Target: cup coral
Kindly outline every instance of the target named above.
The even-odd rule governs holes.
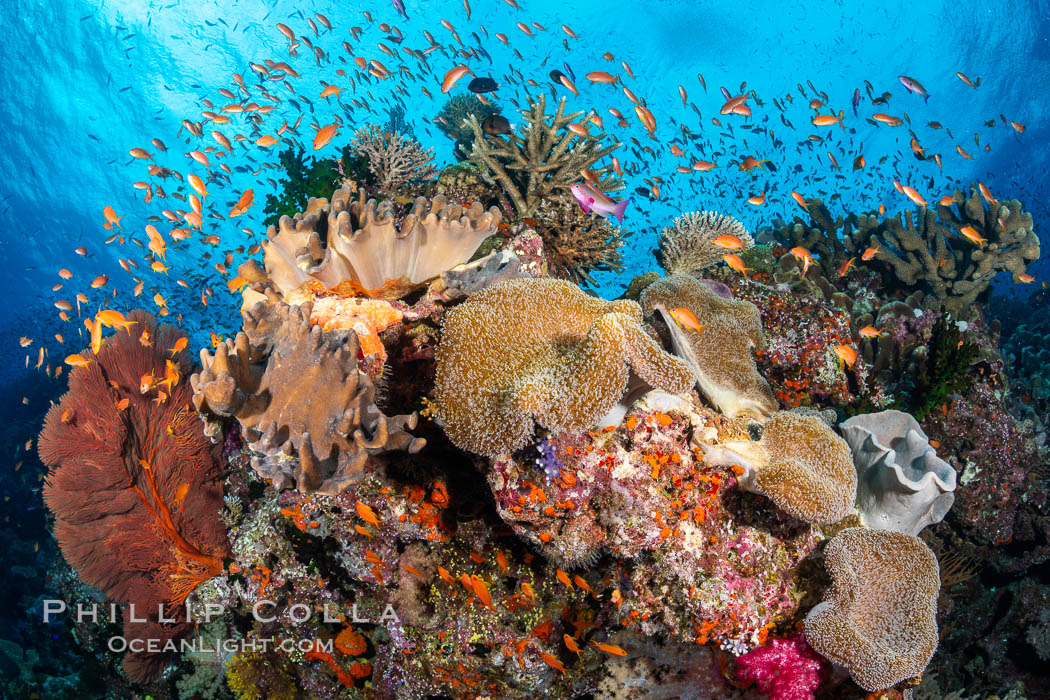
[[[713,239],[723,235],[732,235],[740,240],[744,249],[752,248],[754,242],[750,234],[741,223],[732,217],[712,211],[696,211],[681,214],[661,232],[659,243],[659,262],[668,275],[684,274],[705,269],[720,262],[727,249],[716,244]]]
[[[751,302],[721,298],[706,285],[687,275],[677,275],[653,283],[641,294],[641,304],[646,314],[659,313],[669,328],[675,352],[692,366],[701,392],[724,414],[730,417],[746,414],[765,419],[779,407],[769,385],[758,373],[751,352],[752,348],[763,349],[765,344],[759,311]],[[677,308],[689,309],[703,327],[700,331],[681,327],[671,316],[671,311]]]
[[[282,217],[278,228],[270,227],[263,245],[265,273],[251,260],[247,273],[241,273],[249,282],[242,311],[262,299],[260,284],[269,281],[287,296],[311,282],[330,290],[390,299],[398,298],[444,271],[468,260],[484,239],[496,232],[502,217],[496,207],[486,211],[477,202],[468,209],[449,202],[440,194],[431,200],[419,197],[407,215],[397,222],[392,201],[365,200],[365,189],[358,190],[358,198],[354,201],[349,184],[333,193],[332,201],[311,199],[305,212],[293,218]]]
[[[792,411],[777,412],[765,425],[761,441],[732,441],[707,450],[706,460],[713,464],[735,464],[744,470],[739,477],[741,488],[766,495],[780,508],[791,515],[811,523],[834,523],[846,517],[853,508],[857,487],[857,477],[848,445],[821,418]]]
[[[937,559],[927,545],[917,537],[897,532],[857,527],[842,530],[825,548],[826,566],[833,579],[828,598],[810,611],[804,622],[806,639],[818,653],[847,669],[855,682],[869,693],[882,690],[922,673],[937,647],[936,601],[941,586]]]
[[[531,439],[535,421],[549,429],[580,429],[596,425],[624,394],[631,369],[648,383],[674,393],[686,392],[695,379],[687,364],[663,351],[643,328],[641,310],[636,302],[623,300],[611,302],[589,296],[569,282],[550,279],[519,279],[502,282],[477,292],[446,314],[441,341],[436,352],[435,402],[437,414],[453,444],[472,452],[494,456],[519,448]]]
[[[956,485],[956,472],[948,463],[938,457],[918,422],[909,413],[891,410],[854,416],[838,427],[851,448],[859,479],[858,508],[863,523],[871,528],[895,530],[916,536],[927,525],[941,521],[953,504]]]
[[[230,553],[225,528],[218,515],[222,505],[222,489],[215,451],[203,434],[198,416],[187,409],[191,394],[186,382],[177,380],[191,368],[188,353],[173,350],[180,336],[173,326],[159,326],[149,313],[134,310],[127,317],[135,332],[120,332],[107,339],[89,364],[70,372],[68,393],[48,411],[39,444],[41,460],[51,467],[43,491],[44,501],[55,517],[55,534],[65,558],[86,584],[101,589],[111,600],[135,606],[125,621],[124,636],[130,640],[178,640],[191,634],[194,625],[185,621],[161,623],[159,605],[169,617],[195,587],[223,571],[222,559]],[[131,680],[149,683],[164,671],[171,654],[143,651],[126,654],[123,665]],[[159,379],[174,371],[176,379],[161,386],[143,378]],[[140,342],[140,334],[148,333],[153,345]]]

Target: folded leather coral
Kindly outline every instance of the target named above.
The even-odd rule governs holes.
[[[862,523],[872,528],[894,530],[915,536],[928,525],[941,521],[953,504],[956,485],[956,472],[948,463],[938,457],[927,436],[917,421],[910,414],[894,410],[853,416],[839,425],[840,431],[851,448],[859,479],[858,500],[857,504]]]
[[[833,580],[827,599],[812,609],[805,619],[804,630],[806,640],[818,653],[847,669],[855,682],[869,692],[879,691],[922,673],[937,647],[936,601],[941,586],[937,557],[921,539],[903,533],[857,527],[842,530],[825,548],[825,564]]]
[[[758,308],[749,302],[722,298],[706,285],[687,275],[676,275],[656,282],[642,291],[641,304],[647,316],[659,313],[669,329],[675,352],[691,365],[701,392],[725,415],[732,417],[746,414],[761,419],[770,416],[779,407],[769,385],[757,371],[751,350],[764,348],[765,342]],[[704,327],[701,331],[683,328],[671,317],[671,309],[687,308]]]
[[[569,282],[551,279],[519,279],[502,282],[477,292],[447,313],[438,349],[434,395],[437,416],[454,444],[472,452],[494,457],[523,446],[532,438],[535,422],[549,429],[580,429],[596,425],[624,394],[631,369],[645,382],[673,393],[686,392],[695,380],[688,364],[665,352],[643,327],[641,309],[635,301],[607,301],[589,296]]]
[[[135,333],[120,331],[105,340],[89,364],[70,371],[69,391],[48,412],[38,446],[42,461],[51,467],[43,491],[44,502],[55,517],[55,534],[63,554],[85,583],[100,589],[110,600],[135,606],[124,618],[124,637],[130,640],[178,641],[191,635],[196,625],[178,615],[178,622],[161,622],[158,605],[169,618],[199,584],[223,572],[223,557],[230,555],[226,529],[219,516],[223,501],[221,475],[214,448],[203,435],[198,417],[187,408],[191,391],[184,380],[150,386],[142,377],[162,378],[173,367],[181,376],[191,368],[189,353],[172,351],[181,334],[171,326],[157,324],[152,315],[137,309],[126,316]],[[126,654],[123,665],[130,679],[144,683],[156,679],[167,666],[171,654],[142,649]],[[153,340],[150,346],[138,341],[144,331]]]
[[[253,458],[252,466],[278,489],[294,486],[303,492],[337,494],[361,478],[371,457],[392,450],[420,451],[426,441],[407,432],[416,426],[417,414],[388,417],[376,406],[375,384],[358,366],[359,341],[353,330],[337,329],[324,332],[310,321],[312,302],[296,306],[262,302],[244,314],[244,331],[220,344],[213,355],[206,350],[201,351],[203,370],[191,377],[194,407],[207,416],[234,416],[239,422],[249,447],[260,454]]]
[[[496,232],[502,216],[494,206],[487,211],[477,202],[467,209],[438,195],[429,200],[420,196],[400,221],[395,215],[395,204],[390,201],[367,200],[363,187],[355,200],[350,185],[345,185],[333,194],[332,200],[311,199],[305,212],[292,217],[282,217],[277,228],[270,226],[263,244],[265,272],[253,260],[248,263],[242,310],[249,308],[264,297],[257,285],[269,280],[291,303],[309,297],[311,292],[328,290],[350,296],[361,294],[386,299],[396,299],[449,269],[468,260],[484,239]]]
[[[710,464],[734,464],[744,469],[738,479],[742,489],[766,495],[782,510],[809,523],[834,523],[846,517],[853,508],[857,489],[857,477],[848,445],[821,418],[792,411],[775,413],[765,425],[760,441],[730,441],[706,450],[705,460]]]

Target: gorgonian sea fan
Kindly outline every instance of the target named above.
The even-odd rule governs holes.
[[[70,371],[68,393],[48,411],[39,442],[40,459],[51,468],[44,487],[43,499],[55,518],[54,532],[64,556],[84,582],[103,591],[112,601],[135,605],[134,616],[148,621],[133,623],[125,613],[124,637],[130,639],[178,639],[192,633],[192,623],[160,623],[158,605],[171,612],[165,617],[186,618],[173,612],[199,584],[221,573],[230,548],[219,515],[222,502],[221,480],[215,452],[192,408],[188,374],[192,370],[188,353],[171,351],[182,334],[170,325],[159,326],[149,313],[135,310],[126,317],[133,325],[107,339],[89,364]],[[168,655],[129,652],[123,662],[130,679],[145,683],[159,676],[167,665]],[[181,379],[141,391],[144,374],[163,380],[168,359],[172,359]],[[152,341],[143,342],[145,330]]]

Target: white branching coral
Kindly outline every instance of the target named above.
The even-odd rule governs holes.
[[[753,247],[754,243],[750,234],[742,224],[734,218],[712,211],[696,211],[682,214],[660,233],[659,254],[660,263],[668,275],[683,274],[705,269],[721,261],[728,249],[715,243],[715,239],[723,235],[732,235],[740,240],[744,249]]]
[[[370,124],[357,131],[351,143],[351,149],[355,154],[367,157],[370,170],[382,192],[390,192],[395,188],[411,182],[431,178],[435,172],[433,150],[424,148],[412,138],[404,136],[396,132],[386,132],[376,124]]]

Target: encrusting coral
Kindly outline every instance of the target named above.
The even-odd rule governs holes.
[[[775,414],[765,425],[760,441],[729,441],[712,448],[706,448],[707,460],[713,464],[732,464],[740,468],[739,481],[741,488],[766,495],[783,511],[810,523],[835,523],[846,517],[853,508],[856,496],[857,479],[849,447],[821,418],[792,411],[783,411]]]
[[[847,528],[839,533],[825,548],[825,564],[833,579],[828,599],[814,607],[806,617],[804,625],[806,639],[818,653],[847,669],[855,682],[869,693],[882,690],[922,673],[937,647],[936,603],[940,587],[939,569],[936,557],[926,544],[917,537],[897,532],[862,528]]]
[[[369,168],[381,192],[388,193],[411,182],[432,178],[435,172],[432,149],[425,149],[414,139],[395,132],[387,132],[375,124],[369,124],[356,132],[350,148],[353,153],[367,157]]]
[[[676,354],[686,360],[693,369],[701,392],[724,414],[730,417],[747,414],[763,420],[777,410],[778,405],[767,382],[758,374],[751,349],[764,349],[765,343],[758,308],[749,302],[722,298],[703,283],[688,275],[678,275],[654,282],[642,292],[640,301],[646,315],[659,313],[669,329]],[[680,308],[689,309],[703,327],[700,331],[682,327],[671,317],[671,310]]]
[[[568,129],[569,125],[582,116],[583,112],[565,113],[566,101],[562,97],[553,115],[546,115],[546,97],[542,94],[537,100],[529,100],[528,110],[521,110],[523,121],[520,135],[513,133],[502,136],[486,136],[475,114],[468,115],[468,123],[475,136],[471,160],[502,188],[520,216],[528,216],[535,212],[542,202],[560,190],[567,192],[571,185],[581,180],[581,170],[589,170],[598,189],[605,192],[622,189],[622,183],[616,178],[608,177],[613,170],[612,166],[595,167],[596,163],[621,145],[617,142],[605,146],[605,134],[583,135]]]
[[[706,269],[722,261],[724,253],[733,252],[715,243],[717,236],[730,235],[739,239],[745,250],[753,247],[754,242],[750,234],[743,225],[733,217],[710,211],[695,211],[682,214],[660,233],[658,260],[668,275],[685,274]]]
[[[194,407],[207,416],[236,416],[249,447],[262,455],[253,458],[253,467],[279,489],[293,485],[303,492],[337,494],[361,478],[371,456],[394,450],[420,451],[426,441],[407,432],[416,426],[417,414],[388,417],[375,405],[375,384],[358,366],[358,339],[352,330],[336,329],[325,332],[310,322],[312,302],[297,306],[261,302],[245,314],[244,331],[216,347],[214,356],[204,349],[201,353],[203,371],[191,377]]]
[[[454,444],[475,453],[494,456],[522,447],[533,437],[534,421],[549,429],[587,428],[598,423],[625,393],[631,369],[650,385],[675,393],[687,391],[695,379],[687,364],[663,351],[643,328],[641,310],[637,303],[625,300],[610,302],[588,296],[571,283],[552,279],[521,279],[502,282],[477,292],[446,314],[437,356],[434,397],[437,416]]]
[[[841,423],[839,428],[851,449],[859,480],[857,505],[862,523],[876,529],[888,529],[915,535],[928,525],[940,522],[953,504],[956,485],[956,472],[948,463],[938,457],[918,422],[910,414],[891,410],[855,416]]]
[[[351,295],[361,293],[380,298],[397,298],[444,271],[468,260],[484,239],[496,232],[502,217],[496,208],[486,211],[477,202],[467,209],[439,195],[428,201],[421,196],[400,222],[395,216],[394,203],[385,200],[378,204],[373,198],[366,201],[364,188],[360,189],[356,201],[348,184],[334,193],[330,203],[324,199],[311,199],[306,211],[294,218],[282,217],[278,228],[270,227],[263,243],[265,272],[251,259],[242,275],[248,283],[243,310],[263,298],[259,284],[270,281],[287,296],[309,283],[316,283],[322,289]]]
[[[44,501],[55,517],[55,534],[64,556],[84,582],[101,590],[113,601],[134,606],[125,617],[124,636],[129,640],[180,640],[193,632],[194,624],[178,615],[178,622],[162,622],[159,607],[169,618],[199,584],[223,572],[223,559],[229,551],[225,528],[218,515],[222,505],[222,489],[215,451],[203,434],[198,416],[187,408],[192,395],[186,382],[178,380],[191,368],[188,352],[174,350],[181,336],[173,326],[159,326],[147,312],[133,311],[126,318],[130,328],[105,340],[91,362],[70,372],[68,393],[48,411],[39,444],[41,460],[52,467],[43,489]],[[163,672],[170,657],[169,653],[141,650],[127,653],[123,665],[130,679],[149,683]],[[139,341],[141,334],[152,338],[152,346]]]

